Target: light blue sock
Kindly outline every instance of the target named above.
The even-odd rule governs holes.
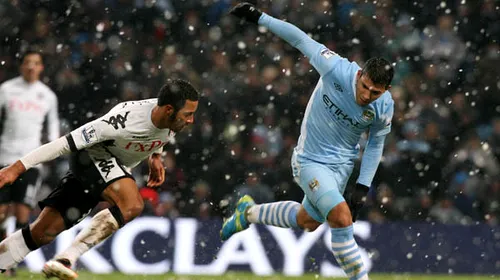
[[[344,271],[350,280],[367,280],[368,278],[367,272],[363,264],[359,250],[353,234],[353,225],[343,228],[331,228],[331,244],[333,253],[339,265]]]
[[[270,225],[285,228],[298,228],[297,221],[297,213],[300,207],[300,203],[293,201],[283,201],[279,202],[262,204],[257,204],[252,206],[248,209],[246,219],[251,223]]]

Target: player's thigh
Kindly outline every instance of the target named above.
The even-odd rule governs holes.
[[[112,204],[118,206],[124,218],[125,222],[128,222],[137,216],[141,213],[144,207],[144,203],[137,186],[135,182],[132,178],[122,178],[116,181],[115,181],[104,189],[102,193],[102,198]]]
[[[318,222],[319,223],[323,223],[325,220],[321,213],[305,195],[302,201],[302,208],[304,209],[308,216],[302,215],[305,223],[310,222],[311,222],[311,219]]]
[[[103,191],[110,186],[119,187],[121,183],[117,183],[118,181],[123,182],[122,179],[127,178],[131,179],[133,181],[132,175],[126,171],[124,167],[120,164],[114,155],[113,155],[103,147],[92,147],[91,149],[79,151],[70,157],[70,165],[71,171],[82,183],[95,198],[101,199]]]
[[[297,214],[297,222],[299,226],[303,229],[307,231],[313,231],[317,229],[324,221],[324,220],[319,211],[305,196],[302,202],[302,204]]]
[[[28,223],[33,207],[27,205],[23,203],[15,203],[14,206],[14,215],[16,218],[16,222],[22,224]]]
[[[143,202],[140,198],[136,184],[131,174],[126,171],[113,154],[111,154],[105,147],[95,146],[87,150],[82,150],[78,152],[70,158],[70,167],[75,176],[88,190],[95,199],[100,200],[104,199],[113,205],[117,205],[120,209],[126,221],[128,212],[136,213],[138,211],[132,211],[143,206]]]
[[[12,187],[11,194],[11,200],[17,204],[23,204],[32,209],[36,207],[36,196],[41,186],[42,180],[40,171],[36,168],[31,168],[21,175],[14,183]]]
[[[328,166],[312,162],[303,162],[301,163],[297,163],[294,167],[294,179],[304,192],[307,200],[303,201],[306,203],[304,207],[313,218],[318,221],[324,221],[331,209],[332,209],[341,202],[345,201],[339,188],[339,175],[330,168]]]
[[[335,175],[335,177],[337,181],[337,185],[339,190],[342,195],[344,194],[347,184],[352,173],[354,168],[354,163],[349,162],[349,163],[344,164],[330,167],[330,168]]]
[[[69,172],[61,180],[59,184],[46,198],[39,202],[39,205],[43,212],[45,207],[49,207],[58,211],[63,219],[66,228],[68,229],[85,218],[97,204],[99,200],[95,198],[88,188],[89,187],[83,185],[82,183],[73,173]]]

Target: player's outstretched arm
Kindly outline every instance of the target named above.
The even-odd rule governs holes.
[[[0,188],[8,184],[12,183],[23,173],[27,170],[36,165],[42,163],[52,160],[62,155],[70,152],[70,148],[67,140],[64,136],[60,138],[41,146],[29,153],[25,156],[19,160],[5,168],[0,171]]]
[[[334,53],[327,49],[324,45],[317,42],[311,38],[304,32],[294,25],[268,15],[260,11],[254,5],[244,2],[246,3],[241,3],[231,9],[230,13],[235,16],[247,21],[267,27],[273,33],[283,39],[291,45],[296,48],[309,58],[310,62],[321,75],[323,75],[329,72],[338,59],[328,59],[334,55]],[[328,58],[326,59],[319,59],[323,57]]]

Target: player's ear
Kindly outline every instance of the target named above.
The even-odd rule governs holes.
[[[392,88],[392,86],[391,85],[387,85],[386,88],[386,90],[388,90]]]
[[[164,111],[166,115],[170,116],[173,115],[175,110],[173,106],[169,104],[162,106],[164,107]]]

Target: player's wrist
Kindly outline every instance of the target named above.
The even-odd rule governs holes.
[[[28,169],[23,163],[20,159],[13,164],[11,166],[12,170],[14,170],[15,171],[17,175],[19,175],[23,173]]]
[[[148,162],[150,167],[156,163],[154,162],[158,162],[163,163],[163,162],[161,154],[157,153],[155,153],[150,155],[149,160]]]
[[[151,154],[149,158],[150,162],[158,161],[163,162],[162,159],[162,155],[158,153],[154,153],[156,154]]]
[[[363,192],[367,193],[369,191],[369,187],[365,185],[360,183],[356,183],[356,186],[355,187],[357,191]]]

